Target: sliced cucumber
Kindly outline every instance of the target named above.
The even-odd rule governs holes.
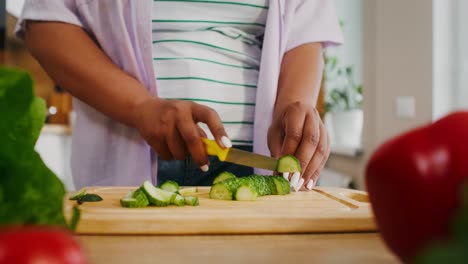
[[[185,204],[191,206],[197,206],[199,205],[199,201],[198,197],[192,196],[186,196],[188,197],[184,197],[185,201]]]
[[[71,196],[70,196],[69,200],[78,200],[82,197],[86,195],[87,193],[86,189],[82,189],[76,192]]]
[[[299,160],[295,157],[291,155],[286,155],[280,158],[279,158],[277,167],[276,171],[281,173],[284,172],[302,172]]]
[[[149,181],[145,181],[142,186],[142,188],[146,195],[150,203],[151,204],[157,206],[166,206],[172,203],[176,197],[177,194],[172,192],[167,191],[159,188],[154,187]]]
[[[213,185],[219,183],[228,179],[237,178],[233,173],[225,171],[225,172],[220,173],[213,181]]]
[[[278,176],[270,176],[273,180],[275,184],[277,192],[277,195],[285,195],[290,193],[290,185],[288,181],[282,177]]]
[[[169,180],[168,180],[161,184],[159,188],[170,192],[177,192],[179,189],[179,184],[177,182]]]
[[[176,195],[176,196],[172,204],[175,205],[180,206],[184,206],[185,204],[185,198],[181,195]]]
[[[241,183],[241,180],[237,178],[231,178],[233,179],[228,179],[223,181],[216,184],[211,187],[209,196],[211,199],[228,200],[233,200],[235,191]]]
[[[148,199],[145,194],[144,191],[140,188],[135,191],[133,191],[129,192],[126,196],[120,199],[120,204],[124,207],[133,208],[137,208],[146,207],[149,203]]]
[[[269,185],[267,181],[265,176],[255,175],[254,175],[247,177],[250,178],[253,182],[256,187],[257,187],[258,193],[261,196],[269,195],[271,194],[271,190]]]
[[[245,184],[241,184],[236,190],[235,195],[235,200],[240,201],[255,201],[257,198],[258,194],[257,190],[252,184],[244,183]]]
[[[189,187],[181,189],[180,188],[177,192],[181,195],[184,195],[193,194],[198,192],[198,187]]]
[[[273,176],[264,176],[265,179],[269,187],[271,194],[272,195],[276,195],[278,194],[275,182],[274,183],[274,179]]]

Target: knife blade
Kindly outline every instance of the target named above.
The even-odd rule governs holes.
[[[205,144],[208,155],[213,155],[218,157],[220,161],[225,161],[241,165],[257,168],[274,171],[276,170],[278,160],[274,158],[267,156],[254,153],[234,148],[228,148],[224,149],[219,146],[214,140],[209,140],[204,138],[203,141]]]

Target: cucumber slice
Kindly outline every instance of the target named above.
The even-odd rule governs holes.
[[[257,187],[258,193],[261,196],[269,195],[271,194],[271,190],[269,185],[266,179],[266,177],[258,175],[254,175],[247,177],[250,178],[253,182],[256,187]]]
[[[271,195],[276,195],[278,194],[275,182],[274,181],[273,176],[263,176],[265,179],[269,187]]]
[[[218,183],[228,179],[237,178],[234,174],[226,171],[221,173],[213,180],[213,185],[214,185]]]
[[[69,200],[78,200],[82,197],[86,195],[87,192],[86,189],[81,189],[70,196]]]
[[[198,192],[198,187],[189,187],[187,188],[179,189],[178,192],[180,195],[186,195],[196,193]]]
[[[290,193],[290,185],[288,181],[282,177],[278,176],[271,176],[275,184],[277,192],[277,195],[285,195]]]
[[[299,160],[295,157],[291,155],[286,155],[280,158],[279,158],[277,167],[276,171],[281,173],[284,172],[302,172]]]
[[[188,197],[184,197],[185,201],[185,204],[191,206],[197,206],[199,205],[199,201],[198,197],[190,196],[186,196]]]
[[[126,196],[120,199],[120,202],[121,206],[131,208],[137,208],[146,207],[149,203],[147,196],[141,188],[134,191],[129,192]]]
[[[161,189],[171,192],[177,192],[179,190],[179,186],[177,182],[169,180],[167,180],[161,185],[160,186]]]
[[[251,184],[244,183],[238,187],[235,193],[235,200],[240,201],[254,201],[257,199],[258,193],[255,187]]]
[[[142,188],[146,195],[150,203],[151,204],[157,206],[166,206],[172,203],[174,200],[177,194],[158,188],[154,187],[149,181],[145,181],[142,186]]]
[[[185,198],[181,195],[176,195],[176,196],[172,204],[175,205],[180,206],[184,206],[185,204]]]
[[[209,197],[210,199],[225,200],[232,200],[233,198],[233,191],[231,191],[229,187],[222,183],[218,183],[214,185],[213,185],[210,190]]]
[[[209,196],[211,199],[228,200],[233,200],[234,196],[234,194],[236,190],[242,182],[239,178],[233,178],[222,181],[216,184],[211,187]]]

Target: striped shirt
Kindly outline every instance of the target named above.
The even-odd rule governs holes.
[[[264,33],[268,7],[268,0],[240,0],[226,1],[204,0],[153,0],[152,18],[153,64],[156,75],[159,97],[167,99],[189,100],[213,108],[220,116],[226,130],[233,143],[239,145],[252,145],[253,135],[253,124],[255,109],[256,93],[261,55],[262,37]],[[202,124],[202,128],[212,137],[206,126]]]

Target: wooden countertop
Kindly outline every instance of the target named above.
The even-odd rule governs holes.
[[[244,235],[192,236],[78,236],[91,264],[100,263],[126,264],[131,263],[234,263],[329,263],[399,263],[397,259],[390,253],[381,240],[378,233],[354,233],[350,234],[314,234],[292,235]]]

